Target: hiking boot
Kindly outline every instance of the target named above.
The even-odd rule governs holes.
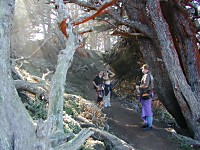
[[[143,124],[145,125],[141,126],[141,128],[145,128],[149,126],[147,124]]]
[[[149,131],[153,128],[152,127],[148,127],[148,126],[144,128],[143,131]]]

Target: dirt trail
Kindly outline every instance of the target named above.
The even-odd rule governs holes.
[[[141,127],[143,124],[142,120],[139,114],[130,109],[123,107],[118,101],[112,100],[111,101],[111,105],[113,105],[109,108],[105,108],[104,107],[103,112],[107,114],[108,118],[108,123],[110,128],[109,131],[121,139],[122,139],[135,148],[141,150],[178,150],[179,148],[178,144],[173,143],[171,138],[170,140],[170,133],[166,130],[167,126],[165,126],[162,124],[156,121],[153,122],[153,129],[150,131],[142,131]],[[91,90],[93,86],[90,81],[85,84],[91,89],[87,91],[87,92],[89,99],[94,100],[96,99],[95,91]]]
[[[110,127],[110,132],[114,133],[117,136],[125,141],[132,146],[137,149],[146,150],[176,150],[178,149],[178,145],[172,142],[172,139],[170,139],[170,133],[166,130],[166,126],[162,125],[162,124],[155,121],[153,123],[153,129],[150,131],[142,131],[141,125],[142,126],[143,125],[139,114],[130,109],[122,107],[120,103],[115,101],[110,104],[113,105],[109,108],[104,108],[103,112],[105,112],[109,118],[108,123]]]

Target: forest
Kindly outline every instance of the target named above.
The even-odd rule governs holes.
[[[71,150],[80,149],[87,149],[86,142],[90,138],[97,139],[106,145],[103,149],[135,149],[134,144],[121,139],[105,130],[108,126],[104,112],[94,103],[89,100],[95,98],[92,82],[95,75],[107,65],[115,74],[114,98],[134,103],[135,108],[140,108],[137,102],[135,86],[141,77],[141,67],[144,63],[148,64],[154,78],[155,84],[156,101],[173,121],[172,126],[177,132],[176,136],[188,143],[189,147],[196,149],[200,148],[200,56],[199,33],[200,29],[199,18],[199,0],[193,0],[0,0],[0,7],[0,89],[0,115],[1,119],[0,140],[0,150],[7,150],[13,149],[20,150],[34,149],[43,150],[56,149],[54,150],[67,149]],[[146,147],[135,147],[141,149]],[[109,115],[111,113],[104,111]]]

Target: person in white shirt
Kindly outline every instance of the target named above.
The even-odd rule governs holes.
[[[108,70],[104,71],[104,76],[103,76],[105,88],[105,96],[104,94],[103,99],[104,107],[110,107],[111,106],[110,102],[111,94],[111,78],[115,76],[115,75],[112,71]]]

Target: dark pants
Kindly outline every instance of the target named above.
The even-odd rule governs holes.
[[[103,99],[104,94],[104,90],[100,90],[98,91],[97,89],[96,93],[97,91],[97,97],[98,95],[97,99],[97,103],[100,103]]]

